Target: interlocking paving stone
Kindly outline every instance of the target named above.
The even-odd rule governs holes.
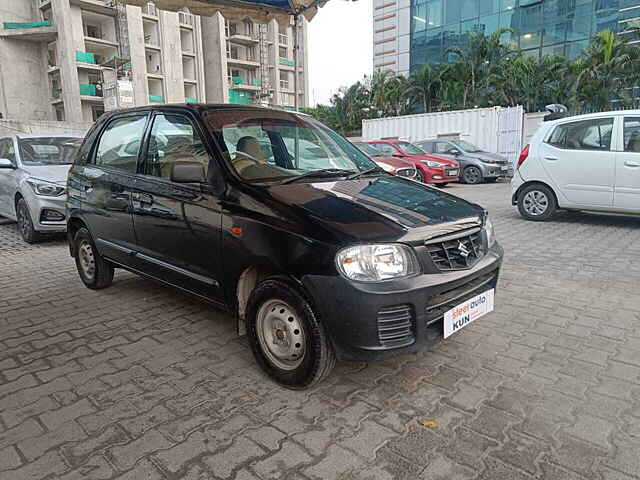
[[[640,296],[635,294],[640,281],[640,221],[635,217],[561,212],[552,223],[525,222],[511,205],[507,183],[474,186],[452,185],[444,190],[479,203],[490,211],[506,255],[496,299],[496,311],[424,353],[394,358],[377,364],[340,364],[325,383],[302,393],[282,389],[261,374],[252,359],[246,339],[237,339],[233,319],[196,299],[118,270],[113,287],[99,292],[87,290],[79,280],[63,236],[55,236],[33,246],[23,243],[13,223],[0,221],[0,476],[1,480],[190,479],[384,480],[443,479],[640,480]]]

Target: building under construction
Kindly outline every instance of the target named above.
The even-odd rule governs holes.
[[[203,102],[256,104],[292,108],[295,103],[292,27],[276,23],[258,24],[248,18],[242,21],[226,21],[222,16],[200,17],[186,11],[172,12],[158,10],[152,2],[141,8],[109,0],[0,0],[0,113],[6,118],[25,120],[64,120],[74,122],[91,122],[106,110],[159,103]],[[299,106],[307,106],[308,90],[306,21],[299,30],[298,84]]]

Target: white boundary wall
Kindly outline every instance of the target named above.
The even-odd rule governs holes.
[[[39,120],[20,120],[2,119],[0,122],[0,136],[25,135],[53,134],[62,135],[68,135],[76,137],[84,137],[91,125],[90,123],[79,123]]]

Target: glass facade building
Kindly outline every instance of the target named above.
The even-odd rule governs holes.
[[[574,58],[578,57],[593,35],[599,31],[609,29],[618,32],[624,30],[626,22],[640,19],[640,0],[410,0],[410,71],[414,71],[425,63],[436,63],[448,60],[447,48],[464,46],[468,35],[474,32],[492,33],[501,28],[512,28],[514,33],[504,35],[503,40],[525,54],[538,57],[546,55],[558,55]]]

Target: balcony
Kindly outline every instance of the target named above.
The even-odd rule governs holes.
[[[103,15],[114,16],[116,15],[116,10],[114,7],[115,2],[113,2],[110,0],[70,0],[70,4],[78,6],[82,8],[83,10],[96,13]]]
[[[158,17],[158,10],[154,3],[150,2],[149,2],[141,7],[142,11],[142,14],[151,17]]]
[[[229,98],[229,103],[234,104],[238,104],[249,105],[254,103],[254,97],[252,93],[248,92],[240,91],[233,88],[228,90]]]
[[[231,30],[229,34],[229,41],[233,43],[244,45],[253,45],[259,42],[259,37],[257,33],[251,32],[244,32],[237,30]]]
[[[102,102],[103,93],[102,90],[102,85],[96,84],[79,84],[81,100],[92,101],[97,101]]]
[[[179,22],[182,26],[184,26],[192,28],[195,26],[195,16],[189,13],[185,12],[178,12],[178,16]]]
[[[253,57],[241,58],[232,56],[228,54],[227,57],[227,63],[230,64],[253,67],[259,67],[260,63]]]
[[[57,27],[53,25],[49,19],[44,21],[32,22],[3,22],[3,31],[0,31],[0,38],[7,38],[37,42],[52,42],[56,40],[57,36]]]
[[[185,97],[185,103],[198,103],[198,99],[197,98],[189,97]]]
[[[281,80],[279,81],[280,89],[283,90],[289,90],[289,81],[287,80]]]
[[[228,77],[230,88],[235,89],[243,90],[256,91],[260,90],[262,85],[262,80],[259,78],[252,78],[249,82],[244,78],[240,76],[236,76],[232,77]]]

